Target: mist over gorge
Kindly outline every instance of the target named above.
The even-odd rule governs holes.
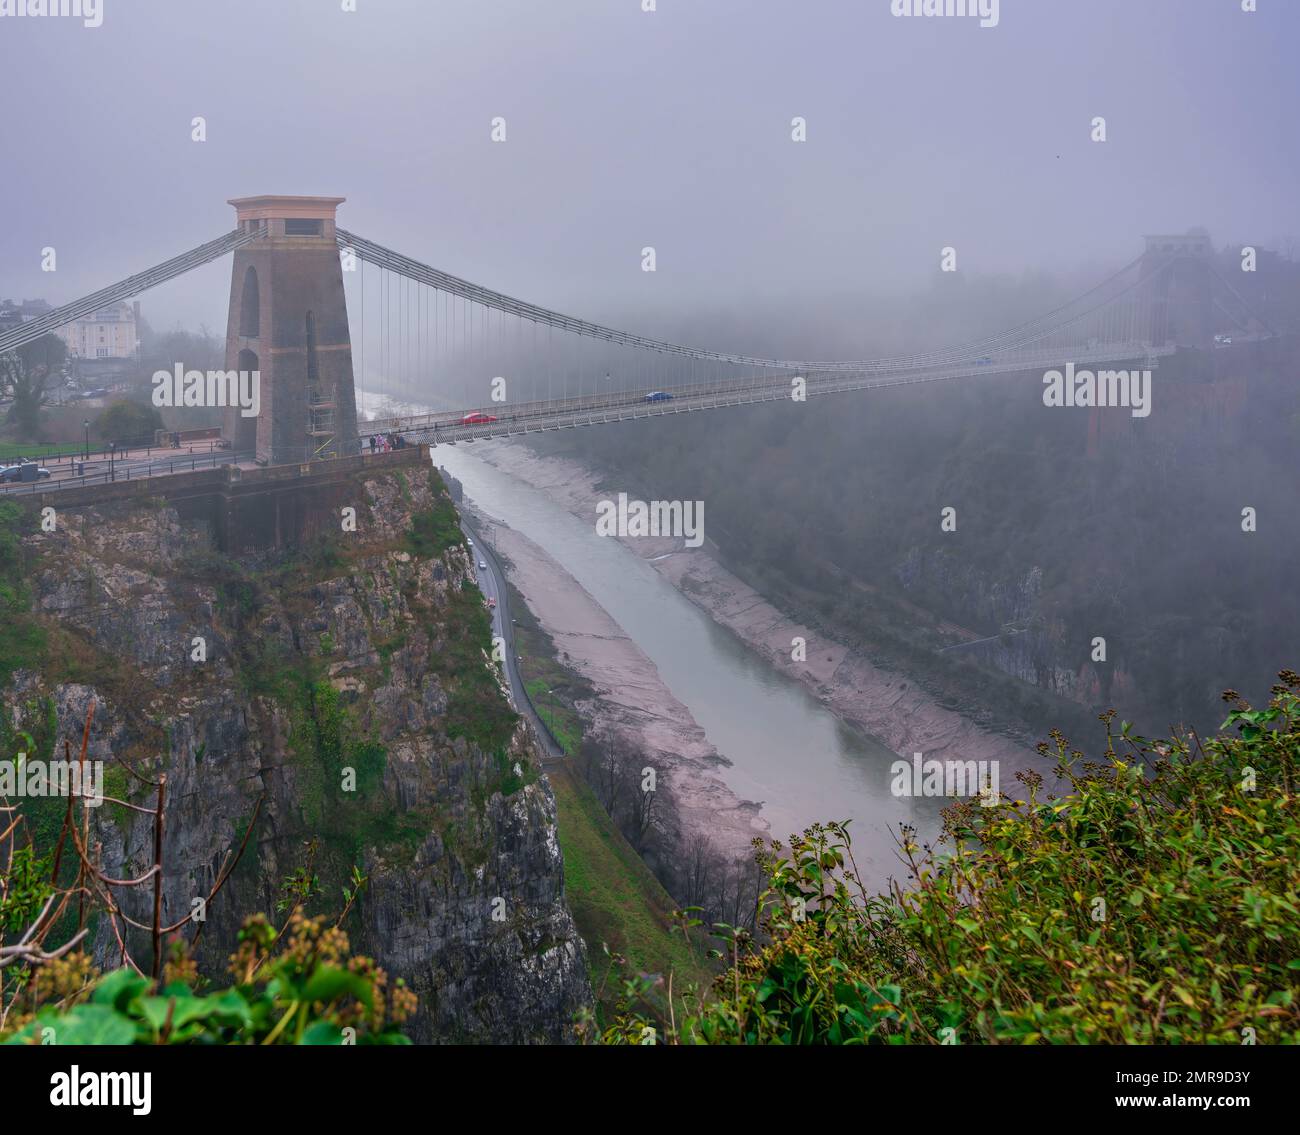
[[[1289,1085],[1277,1050],[1300,1042],[1300,592],[1300,233],[1296,214],[1299,8],[1279,0],[546,0],[17,0],[0,3],[0,81],[9,158],[0,174],[0,916],[0,1120],[42,1131],[50,1109],[78,1108],[245,1123],[291,1094],[296,1122],[364,1123],[437,1092],[410,1046],[494,1047],[486,1107],[537,1105],[503,1048],[676,1045],[856,1047],[877,1095],[913,1116],[940,1081],[916,1047],[957,1045],[963,1073],[1059,1111],[1062,1087],[1026,1049],[1070,1045],[1069,1107],[1092,1120],[1129,1108],[1181,1114],[1265,1106]],[[389,1048],[379,1065],[319,1062],[312,1048]],[[172,1048],[235,1048],[222,1068]],[[1136,1050],[1177,1044],[1176,1064]],[[302,1050],[272,1066],[261,1047]]]

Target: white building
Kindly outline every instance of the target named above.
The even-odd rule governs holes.
[[[89,359],[133,359],[138,357],[137,323],[139,305],[120,302],[59,328],[56,333],[64,340],[70,358]]]

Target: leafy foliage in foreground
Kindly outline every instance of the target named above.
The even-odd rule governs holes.
[[[905,828],[902,853],[913,880],[885,895],[869,895],[858,877],[845,824],[812,827],[787,852],[776,842],[758,852],[771,884],[763,899],[767,945],[760,947],[731,932],[732,964],[701,1009],[674,1027],[627,1010],[603,1038],[610,1043],[651,1043],[660,1038],[685,1043],[1300,1043],[1300,825],[1296,795],[1300,758],[1300,675],[1284,670],[1267,710],[1254,711],[1231,691],[1223,696],[1236,706],[1223,727],[1239,729],[1202,745],[1194,736],[1153,744],[1105,717],[1108,744],[1102,761],[1088,762],[1058,734],[1039,747],[1068,787],[1059,797],[1045,793],[1038,773],[1021,774],[1029,798],[989,808],[966,802],[948,810],[944,854],[917,845]]]
[[[161,987],[126,966],[99,977],[86,953],[73,953],[45,964],[34,972],[28,1000],[39,1007],[31,1012],[12,1011],[4,1044],[294,1044],[321,1045],[410,1043],[397,1029],[415,1008],[416,996],[399,982],[389,989],[387,974],[367,958],[350,956],[348,937],[340,928],[294,913],[281,937],[262,915],[246,920],[230,969],[234,984],[217,992],[196,992],[197,974],[192,962],[179,949],[168,963]]]

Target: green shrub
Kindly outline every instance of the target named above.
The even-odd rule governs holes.
[[[102,411],[95,420],[93,428],[97,437],[105,441],[140,443],[144,441],[152,441],[155,431],[165,427],[158,409],[146,401],[118,398]]]
[[[452,547],[463,545],[464,539],[459,523],[459,517],[455,507],[449,496],[443,490],[436,493],[435,503],[430,509],[414,513],[412,517],[412,529],[406,535],[406,548],[414,555],[424,558],[437,558]]]
[[[30,612],[30,590],[27,579],[30,566],[21,546],[21,531],[28,520],[20,507],[13,501],[0,502],[0,687],[4,686],[16,670],[36,667],[44,656],[47,644],[47,637],[44,629]]]
[[[1048,794],[1038,773],[1022,774],[1029,798],[986,808],[970,801],[948,809],[943,851],[925,852],[905,829],[903,853],[912,882],[885,895],[870,895],[857,876],[846,825],[813,826],[787,851],[775,842],[758,854],[771,882],[763,901],[767,944],[759,947],[728,931],[732,968],[717,979],[714,998],[667,1038],[688,1043],[1183,1043],[1300,1043],[1300,828],[1296,792],[1300,761],[1300,675],[1285,670],[1267,710],[1253,711],[1230,690],[1224,698],[1237,704],[1224,726],[1239,729],[1202,745],[1194,737],[1154,743],[1107,723],[1107,748],[1100,761],[1088,762],[1058,734],[1040,748],[1069,787],[1059,796]],[[641,1043],[649,1022],[629,1011],[606,1033],[606,1041]]]
[[[4,1044],[42,1044],[50,1034],[58,1045],[213,1044],[409,1044],[399,1029],[415,1008],[416,997],[400,980],[390,986],[386,973],[370,959],[352,956],[347,935],[338,927],[295,913],[278,933],[262,915],[247,919],[230,966],[232,985],[217,991],[205,990],[180,942],[175,946],[162,981],[154,982],[125,966],[99,977],[87,955],[78,952],[46,963],[32,974],[30,996],[38,1005],[34,1012],[26,1010],[25,1000],[12,1005],[10,1018],[0,1032]]]

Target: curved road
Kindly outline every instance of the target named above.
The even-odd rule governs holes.
[[[505,583],[505,573],[491,548],[482,540],[478,532],[462,516],[461,527],[471,544],[471,553],[479,586],[486,598],[496,599],[496,609],[491,611],[493,635],[501,638],[504,644],[506,672],[515,709],[530,720],[547,759],[560,759],[564,754],[539,715],[528,694],[518,668],[518,658]]]

